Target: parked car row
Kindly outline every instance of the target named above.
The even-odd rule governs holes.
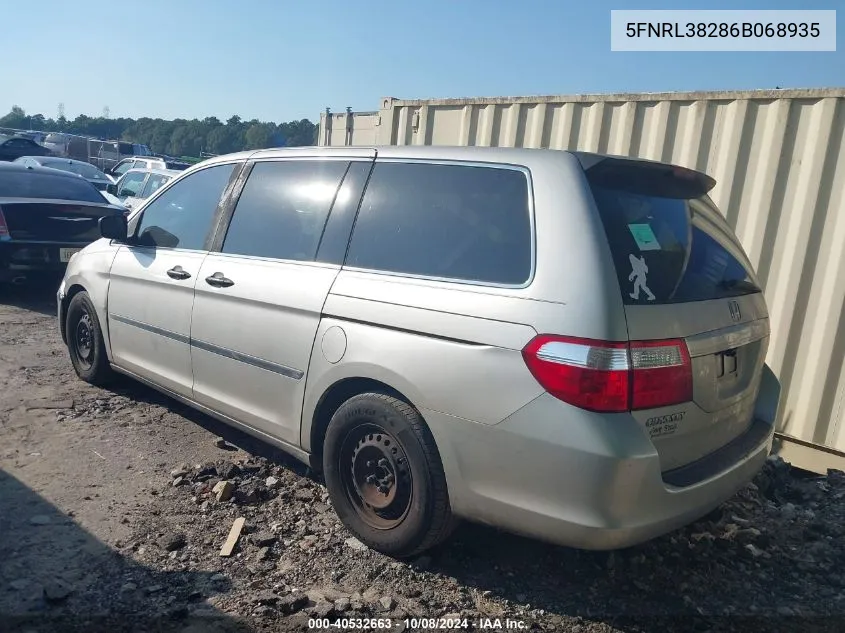
[[[113,168],[123,157],[132,156],[151,156],[152,152],[147,145],[121,141],[105,141],[74,134],[54,132],[46,135],[43,143],[54,155],[82,160],[90,162],[96,160],[100,168],[105,170]]]
[[[71,260],[56,296],[60,330],[78,377],[102,385],[118,372],[140,380],[214,417],[268,440],[324,474],[333,506],[348,529],[363,543],[392,556],[413,556],[446,538],[459,517],[562,544],[587,549],[617,549],[649,539],[702,517],[752,479],[768,455],[781,387],[765,361],[770,332],[767,307],[749,258],[708,194],[716,182],[703,173],[657,162],[566,151],[408,146],[385,148],[308,148],[247,152],[211,159],[172,178],[126,216],[104,211],[99,239]],[[143,192],[156,172],[136,176],[130,168],[119,191]]]

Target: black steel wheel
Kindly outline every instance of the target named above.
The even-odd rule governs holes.
[[[400,443],[385,429],[376,424],[363,424],[350,430],[343,442],[340,455],[341,465],[345,462],[346,467],[341,470],[345,491],[361,519],[375,529],[390,529],[397,526],[407,516],[413,497],[412,475],[405,452]]]
[[[68,304],[65,326],[65,335],[70,358],[77,375],[83,380],[92,384],[101,385],[105,384],[111,380],[113,376],[106,353],[101,329],[95,308],[87,292],[83,291],[74,295]]]
[[[332,503],[345,526],[360,540],[372,548],[392,556],[403,557],[413,556],[435,545],[449,535],[454,524],[442,464],[432,435],[419,413],[408,402],[384,393],[367,393],[353,397],[340,406],[329,423],[324,444],[324,472]]]
[[[89,368],[93,364],[95,343],[94,342],[93,325],[90,314],[85,306],[83,306],[73,334],[75,338],[74,342],[76,354],[79,362],[82,367]]]

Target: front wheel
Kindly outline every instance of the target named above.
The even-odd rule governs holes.
[[[449,502],[445,475],[433,437],[418,412],[407,402],[383,393],[368,393],[355,396],[340,406],[329,423],[325,441],[324,471],[330,497],[341,521],[361,542],[380,552],[401,558],[415,555],[434,546],[449,535],[454,523]]]
[[[67,311],[65,332],[70,358],[77,375],[83,380],[94,385],[104,385],[114,377],[108,361],[102,333],[96,311],[87,292],[82,291],[72,297]]]

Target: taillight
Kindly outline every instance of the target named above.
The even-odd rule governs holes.
[[[628,411],[629,393],[629,370],[628,347],[626,343],[607,342],[561,336],[539,335],[527,344],[522,353],[529,370],[548,393],[564,401],[584,409],[599,411]]]
[[[8,226],[1,207],[0,207],[0,238],[8,238],[10,234],[9,233]]]
[[[630,346],[632,377],[632,401],[631,406],[633,410],[654,408],[686,402],[692,400],[692,372],[691,361],[686,344],[683,340],[664,340],[660,341],[631,341]]]
[[[521,352],[529,370],[548,393],[579,408],[603,412],[617,412],[666,406],[692,400],[692,375],[690,358],[685,342],[681,340],[622,342],[612,342],[552,335],[540,335],[531,340]]]

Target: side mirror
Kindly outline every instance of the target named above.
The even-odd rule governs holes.
[[[117,195],[117,184],[115,183],[111,183],[106,186],[106,191],[112,195]]]
[[[99,230],[102,237],[120,242],[126,242],[128,235],[128,226],[127,217],[122,213],[114,215],[111,215],[100,218],[99,223]]]

